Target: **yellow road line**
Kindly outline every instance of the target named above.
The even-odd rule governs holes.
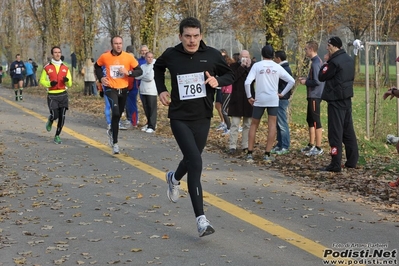
[[[203,190],[204,201],[247,223],[252,225],[297,247],[319,258],[323,259],[323,251],[328,248],[314,241],[298,234],[281,226],[248,211],[220,198],[213,195]],[[165,172],[126,155],[127,154],[120,154],[114,157],[160,179],[165,180]],[[106,153],[110,153],[111,149],[110,147],[87,137],[77,132],[66,127],[64,127],[62,131],[92,146],[97,148]],[[0,96],[0,99],[17,108],[45,122],[47,121],[47,118]],[[187,182],[181,181],[181,188],[187,190]],[[333,258],[336,260],[348,260],[345,258]]]

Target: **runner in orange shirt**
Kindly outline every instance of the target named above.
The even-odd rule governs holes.
[[[123,51],[123,40],[121,36],[116,36],[111,39],[112,50],[110,52],[102,54],[98,59],[95,65],[96,76],[104,87],[104,92],[108,99],[112,109],[111,129],[107,130],[110,145],[113,149],[113,154],[119,154],[118,138],[119,122],[123,111],[125,107],[128,88],[128,81],[129,77],[136,77],[142,75],[142,71],[136,59],[130,54]],[[101,68],[104,67],[105,71]]]

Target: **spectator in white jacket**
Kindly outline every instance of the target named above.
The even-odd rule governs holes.
[[[157,90],[154,78],[154,74],[153,65],[155,61],[154,56],[152,52],[147,52],[145,55],[146,64],[140,65],[143,71],[142,75],[135,79],[141,80],[141,83],[139,89],[140,96],[147,121],[147,124],[141,130],[147,133],[154,133],[156,128],[157,114]]]
[[[279,98],[281,98],[289,92],[294,85],[295,81],[291,75],[280,65],[273,61],[274,57],[274,49],[269,44],[263,47],[261,52],[263,60],[254,63],[248,75],[244,84],[247,97],[249,102],[253,107],[252,120],[249,133],[248,148],[248,152],[246,158],[247,162],[253,162],[252,152],[254,147],[256,132],[259,126],[260,120],[266,109],[268,116],[268,134],[265,154],[263,160],[268,163],[275,159],[270,154],[273,144],[275,140],[277,131],[276,126],[277,117],[279,105]],[[280,79],[287,83],[284,89],[279,94],[278,89],[278,85]],[[251,83],[255,80],[256,85],[255,92],[255,97],[254,99],[251,93]]]

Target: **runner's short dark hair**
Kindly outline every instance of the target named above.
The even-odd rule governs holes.
[[[60,49],[62,51],[60,47],[58,46],[53,46],[51,49],[51,53],[53,56],[53,50],[56,49]]]
[[[180,34],[182,34],[184,30],[184,28],[189,28],[187,27],[194,28],[199,28],[201,34],[201,22],[197,19],[193,17],[189,17],[184,19],[180,22],[179,30]]]

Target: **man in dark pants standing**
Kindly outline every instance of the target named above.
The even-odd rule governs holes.
[[[342,147],[342,143],[345,143],[345,148],[347,160],[345,164],[346,168],[355,168],[357,164],[359,156],[357,140],[353,125],[352,114],[352,106],[351,99],[353,96],[353,86],[355,70],[354,61],[342,48],[342,40],[338,37],[334,36],[328,40],[327,49],[329,53],[329,59],[321,68],[319,75],[319,80],[326,83],[321,98],[328,103],[328,138],[331,149],[330,154],[332,158],[331,163],[326,167],[320,170],[335,172],[341,172]]]

